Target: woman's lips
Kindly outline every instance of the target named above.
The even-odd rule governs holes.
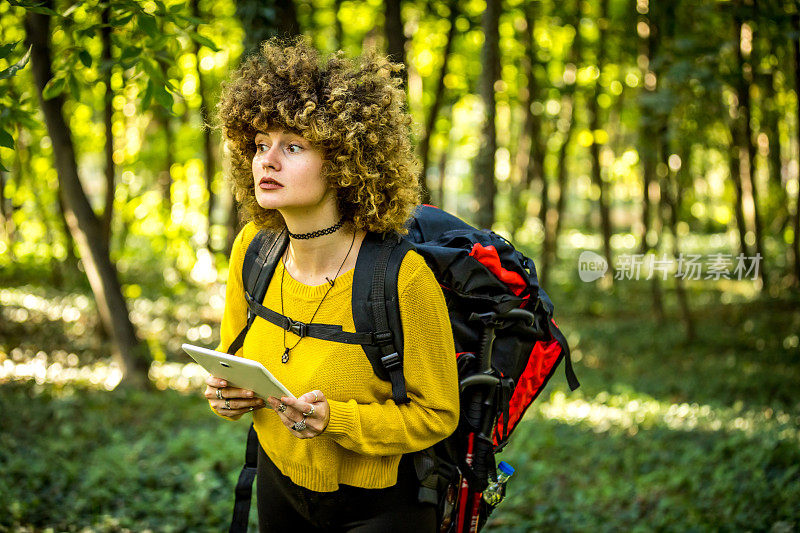
[[[278,189],[283,187],[279,182],[271,178],[262,178],[259,183],[259,188],[263,190],[273,190]]]

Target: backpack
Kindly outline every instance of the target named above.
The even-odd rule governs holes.
[[[572,391],[579,386],[571,364],[568,343],[553,319],[553,303],[539,286],[533,261],[514,249],[508,241],[493,232],[476,229],[450,214],[432,206],[418,206],[408,223],[408,235],[367,233],[355,266],[352,301],[356,332],[344,332],[337,326],[295,321],[261,305],[272,275],[289,241],[285,230],[277,234],[259,230],[245,253],[242,276],[248,308],[247,323],[227,351],[235,355],[257,316],[298,335],[361,345],[377,377],[392,383],[392,397],[397,405],[408,402],[403,374],[402,336],[397,293],[397,277],[402,259],[409,250],[416,250],[427,262],[443,290],[452,327],[460,382],[461,415],[455,433],[432,447],[414,454],[414,465],[420,482],[419,501],[435,504],[441,532],[478,531],[495,508],[480,497],[490,481],[496,481],[495,454],[503,449],[519,421],[563,360],[568,383]],[[249,431],[245,465],[238,480],[231,532],[246,531],[252,486],[256,471],[258,442],[252,424]]]

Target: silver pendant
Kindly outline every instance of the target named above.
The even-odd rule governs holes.
[[[281,362],[285,364],[286,363],[287,363],[289,358],[289,354],[290,348],[286,347],[281,359]]]

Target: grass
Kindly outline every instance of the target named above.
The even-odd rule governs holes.
[[[243,458],[243,442],[247,427],[244,422],[228,423],[211,415],[199,394],[190,395],[171,390],[146,393],[119,389],[110,392],[71,387],[57,393],[49,387],[24,382],[3,384],[0,393],[6,412],[21,412],[22,416],[7,417],[0,438],[0,531],[220,531],[225,529],[232,505],[230,496]]]
[[[758,296],[737,287],[702,283],[688,286],[698,338],[687,343],[670,291],[664,291],[667,319],[661,324],[652,319],[649,282],[627,282],[606,289],[596,284],[560,284],[551,292],[559,323],[570,340],[582,389],[567,394],[563,373],[559,371],[500,457],[516,466],[507,497],[486,526],[491,531],[796,531],[800,525],[800,406],[796,390],[800,377],[797,334],[800,329],[800,302],[796,295]],[[131,310],[159,361],[152,372],[162,390],[144,393],[114,386],[109,344],[99,335],[91,300],[84,287],[58,290],[29,283],[0,288],[0,407],[4,415],[0,435],[0,531],[224,531],[232,505],[232,492],[243,455],[246,422],[226,423],[211,414],[200,396],[196,375],[187,371],[178,345],[187,337],[212,346],[218,318],[219,288],[166,297],[145,288]]]

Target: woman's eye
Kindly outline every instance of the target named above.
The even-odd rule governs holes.
[[[290,143],[285,146],[288,153],[297,153],[301,152],[304,148],[300,145],[295,143]],[[255,143],[257,153],[269,151],[270,145],[263,143]]]

